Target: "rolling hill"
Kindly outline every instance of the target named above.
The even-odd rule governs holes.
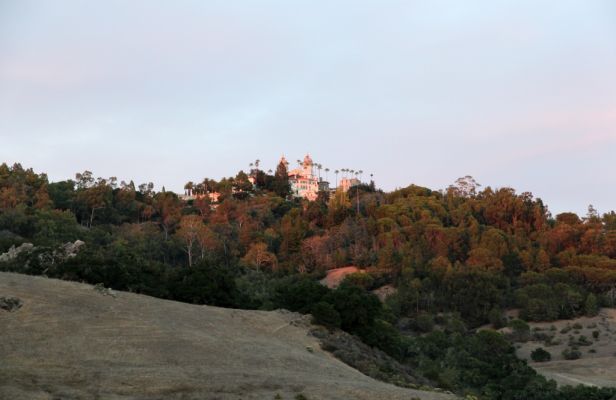
[[[308,399],[449,399],[450,395],[401,388],[369,378],[320,349],[318,340],[309,334],[310,325],[306,317],[283,311],[251,311],[192,305],[123,292],[113,292],[86,284],[8,273],[0,273],[0,297],[17,298],[24,304],[14,311],[0,310],[0,399],[149,399],[292,399],[304,397]]]

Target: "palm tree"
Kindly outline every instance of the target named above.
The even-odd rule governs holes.
[[[334,172],[336,177],[336,189],[338,186],[338,175],[340,171],[337,168]]]
[[[186,194],[190,196],[191,195],[193,190],[194,184],[191,180],[184,185],[185,193]]]
[[[268,175],[272,175],[272,171],[273,173],[272,169],[269,169],[268,171]]]
[[[261,159],[256,159],[255,162],[255,167],[258,169],[259,168],[260,160]]]
[[[330,181],[328,179],[328,173],[330,170],[330,169],[326,167],[325,169],[326,177],[326,181]]]
[[[359,171],[360,181],[362,180],[363,170],[359,170],[358,173]]]
[[[319,180],[320,182],[321,178],[320,174],[322,167],[322,165],[320,164],[316,164],[318,170]]]

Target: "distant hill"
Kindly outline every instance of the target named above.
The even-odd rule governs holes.
[[[192,305],[123,292],[112,292],[100,287],[51,279],[0,272],[0,297],[20,299],[23,305],[10,311],[0,309],[0,324],[2,335],[0,342],[0,399],[7,399],[183,399],[274,399],[279,394],[282,399],[306,398],[311,399],[448,399],[448,395],[401,388],[371,379],[320,349],[317,339],[308,335],[309,325],[305,318],[293,313],[249,311]]]

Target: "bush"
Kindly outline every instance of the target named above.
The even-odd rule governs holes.
[[[600,332],[597,330],[596,330],[592,332],[592,335],[594,339],[598,339],[600,335]]]
[[[368,290],[372,288],[374,281],[373,277],[367,273],[363,272],[358,272],[347,275],[344,280],[347,284],[354,285],[362,288]]]
[[[198,304],[204,304],[222,307],[233,307],[236,303],[237,293],[235,283],[235,278],[232,270],[223,266],[213,265],[205,261],[188,268],[184,268],[176,270],[172,277],[171,288],[173,299],[180,301]]]
[[[580,335],[576,340],[572,335],[569,339],[569,345],[572,346],[588,346],[592,345],[592,343],[586,336],[582,335]]]
[[[284,308],[292,311],[304,313],[310,312],[313,305],[321,301],[330,290],[315,280],[308,278],[299,278],[301,279],[289,282],[286,280],[281,281],[275,293],[275,305],[280,308]]]
[[[341,323],[341,319],[340,315],[332,305],[326,302],[321,301],[313,306],[312,309],[313,323],[322,325],[331,328],[339,328]]]
[[[444,331],[449,334],[457,333],[462,334],[466,333],[468,329],[463,320],[456,315],[450,315],[447,319],[444,325]]]
[[[509,326],[512,330],[511,336],[513,341],[524,342],[528,341],[530,338],[530,327],[525,321],[518,319],[510,321]]]
[[[432,331],[435,323],[432,315],[425,313],[420,313],[415,319],[413,324],[416,329],[422,332],[427,333]]]
[[[590,293],[587,297],[584,306],[584,312],[586,316],[588,316],[592,317],[598,315],[599,311],[598,301],[597,300],[596,296],[592,293]]]
[[[547,333],[545,333],[540,331],[536,331],[532,333],[532,339],[535,341],[542,341],[546,342],[550,341],[553,337],[555,335]]]
[[[501,310],[497,308],[493,308],[488,314],[488,318],[492,326],[495,330],[505,327],[507,323]]]
[[[543,362],[550,361],[551,359],[551,354],[547,351],[540,347],[531,352],[531,359],[536,362]]]
[[[375,320],[382,312],[382,305],[376,296],[357,286],[342,284],[335,290],[328,293],[323,299],[323,301],[330,303],[340,315],[341,319],[341,328],[346,331],[352,333],[356,333],[359,329],[372,326]]]
[[[575,360],[581,358],[582,353],[578,350],[573,348],[568,348],[564,350],[563,350],[562,354],[565,360]]]
[[[592,345],[592,343],[586,336],[582,335],[578,338],[578,339],[577,343],[582,346],[587,346]]]

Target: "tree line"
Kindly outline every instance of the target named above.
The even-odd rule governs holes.
[[[584,217],[569,212],[553,216],[540,198],[508,188],[482,188],[470,177],[463,177],[446,189],[437,191],[413,185],[388,193],[376,189],[373,183],[359,185],[346,192],[321,192],[315,202],[291,197],[286,167],[282,164],[273,172],[256,168],[219,181],[207,178],[190,188],[198,193],[220,192],[218,202],[202,195],[188,201],[150,183],[117,182],[115,178],[96,178],[89,170],[75,175],[75,179],[51,183],[45,175],[19,165],[0,165],[0,252],[26,242],[35,244],[35,251],[0,265],[0,269],[75,280],[186,302],[253,309],[285,308],[312,313],[323,324],[341,328],[415,366],[440,385],[490,398],[583,398],[558,396],[563,394],[515,358],[511,347],[501,335],[473,334],[471,329],[486,323],[502,324],[504,310],[517,306],[523,319],[541,321],[595,314],[600,306],[613,306],[616,300],[616,212],[600,215],[591,207]],[[364,277],[352,277],[337,290],[328,290],[317,283],[327,270],[352,264],[367,271]],[[87,243],[76,257],[56,262],[52,257],[40,257],[63,243],[80,239]],[[389,283],[398,289],[385,303],[378,302],[371,291]],[[520,380],[509,384],[531,397],[514,397],[514,390],[495,389],[511,378],[513,369],[521,374]],[[488,360],[478,342],[501,354],[500,367]],[[412,339],[397,330],[400,320],[412,320]],[[548,396],[532,397],[532,385],[539,385]],[[461,373],[473,363],[477,376],[469,377]],[[490,375],[496,367],[509,373]],[[464,347],[477,350],[460,354]],[[361,319],[348,319],[359,312]]]

